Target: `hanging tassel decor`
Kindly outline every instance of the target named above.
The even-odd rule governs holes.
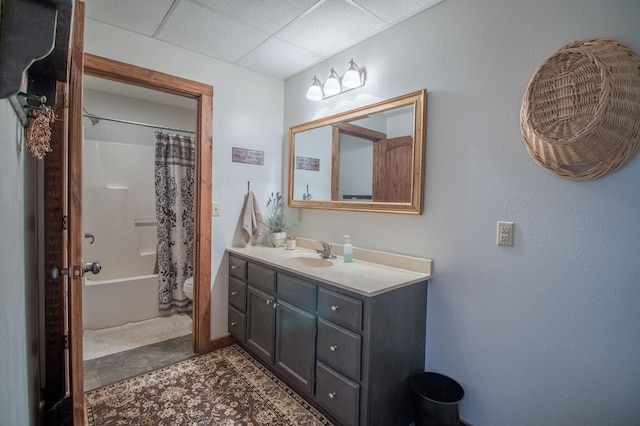
[[[36,159],[43,159],[47,152],[51,152],[52,150],[50,146],[51,136],[51,126],[56,118],[55,114],[52,108],[46,105],[42,105],[32,111],[32,117],[28,126],[25,132],[25,136],[27,149]]]

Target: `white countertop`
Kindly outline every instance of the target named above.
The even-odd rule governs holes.
[[[236,254],[285,270],[366,296],[374,296],[394,289],[430,279],[432,274],[417,272],[355,259],[350,263],[344,263],[341,255],[334,259],[321,260],[315,250],[300,248],[293,250],[278,247],[254,246],[245,247],[230,247],[226,249],[229,253]],[[317,264],[323,266],[311,266],[299,261],[295,258],[307,258],[311,264]]]

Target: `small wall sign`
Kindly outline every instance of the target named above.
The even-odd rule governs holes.
[[[296,156],[296,169],[315,171],[319,171],[319,166],[320,160],[316,158],[312,158],[299,156]]]
[[[260,165],[264,165],[264,151],[252,150],[242,148],[232,147],[232,160],[233,162],[249,164]]]

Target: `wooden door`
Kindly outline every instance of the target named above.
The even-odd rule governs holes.
[[[404,137],[391,138],[378,141],[374,143],[374,165],[373,188],[373,201],[378,202],[397,202],[410,203],[412,192],[412,157],[413,141],[411,136],[402,136]]]
[[[45,290],[45,353],[46,385],[44,394],[45,402],[45,424],[68,424],[71,416],[72,425],[84,425],[82,330],[82,309],[81,300],[83,268],[81,247],[82,241],[81,193],[82,183],[82,129],[81,125],[82,95],[84,19],[84,3],[77,1],[74,12],[69,71],[69,85],[57,83],[55,111],[57,118],[52,130],[51,151],[46,157],[44,166],[45,254],[45,269],[52,272],[47,279]],[[68,108],[65,112],[65,94],[68,94]]]
[[[68,304],[67,310],[68,318],[69,364],[69,391],[72,413],[73,425],[82,425],[84,421],[84,404],[82,336],[83,332],[82,315],[82,281],[83,271],[82,246],[82,100],[84,53],[84,26],[85,10],[83,2],[77,1],[75,5],[69,79],[68,118],[68,201],[68,247],[67,254],[69,269]]]
[[[65,324],[67,276],[51,273],[54,269],[58,270],[67,268],[66,249],[66,219],[67,215],[66,184],[66,125],[64,103],[64,98],[67,88],[66,84],[58,82],[56,90],[56,103],[53,108],[57,118],[52,128],[51,150],[44,159],[44,215],[45,269],[46,273],[44,290],[45,308],[44,328],[45,338],[45,387],[43,396],[45,403],[45,419],[52,419],[60,416],[63,401],[66,395],[65,383],[67,374],[66,353],[66,328]]]

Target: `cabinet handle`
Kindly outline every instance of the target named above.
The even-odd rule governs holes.
[[[279,304],[274,302],[272,306],[274,310],[275,309],[279,306]]]
[[[231,294],[233,296],[237,295],[239,293],[236,291],[232,291]]]
[[[330,346],[329,349],[330,351],[334,352],[338,350],[338,346],[336,345],[332,346]]]
[[[272,303],[272,300],[266,300],[266,304],[269,305]]]
[[[332,392],[328,394],[328,396],[330,399],[334,399],[336,396],[336,392]]]
[[[332,307],[331,305],[331,310],[333,311],[337,311],[339,310],[339,306],[335,305],[333,305]]]
[[[237,322],[233,321],[232,323],[231,321],[231,326],[236,326],[237,324]]]
[[[232,264],[231,269],[238,269],[238,266],[237,265],[233,265]]]

